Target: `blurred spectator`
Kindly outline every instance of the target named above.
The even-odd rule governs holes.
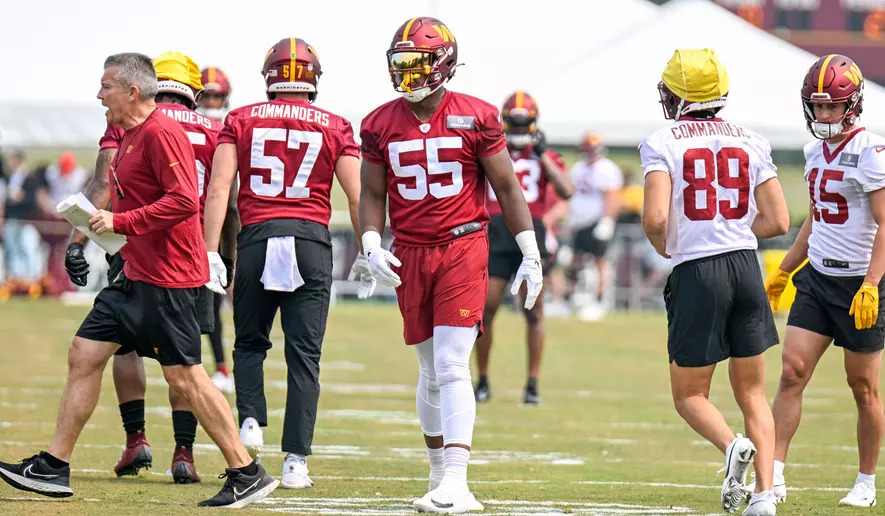
[[[84,168],[77,164],[75,155],[69,151],[65,151],[60,156],[57,164],[49,165],[46,170],[46,180],[49,190],[49,196],[53,204],[57,204],[71,195],[75,194],[80,192],[87,178],[87,174]]]
[[[26,289],[30,295],[36,297],[42,294],[42,287],[40,280],[43,268],[41,261],[41,237],[31,221],[40,214],[40,198],[48,199],[48,191],[43,174],[31,174],[25,165],[24,152],[16,149],[10,153],[9,168],[9,178],[6,189],[4,240],[7,256],[8,276],[7,280],[0,289],[0,300],[5,300],[18,289]]]
[[[585,302],[579,311],[579,317],[586,320],[599,320],[604,314],[603,296],[608,287],[609,275],[605,257],[608,245],[614,235],[615,220],[620,210],[620,191],[623,185],[622,172],[616,164],[605,156],[605,148],[601,138],[597,133],[589,132],[579,146],[585,157],[573,166],[571,172],[576,191],[571,200],[569,221],[573,232],[573,256],[570,274],[572,301],[577,304],[574,294],[581,286],[584,290],[590,287],[584,270],[590,257],[595,261],[596,290],[595,298]]]
[[[623,174],[624,184],[620,192],[621,203],[621,208],[617,223],[641,223],[641,216],[644,198],[643,186],[635,182],[635,171],[629,168],[623,168]]]

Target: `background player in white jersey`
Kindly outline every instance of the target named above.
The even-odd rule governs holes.
[[[811,199],[809,214],[789,252],[767,283],[768,296],[775,309],[792,272],[808,258],[809,263],[792,278],[798,292],[789,314],[784,342],[782,375],[773,407],[777,435],[775,455],[775,492],[780,501],[787,497],[783,469],[790,442],[798,427],[801,415],[802,393],[823,353],[831,343],[844,349],[844,365],[848,383],[853,392],[858,411],[857,437],[859,453],[859,471],[854,488],[840,501],[840,505],[875,506],[875,471],[885,426],[885,417],[878,387],[885,323],[879,315],[882,276],[885,271],[885,235],[879,229],[885,210],[885,139],[856,126],[863,102],[863,80],[860,70],[851,59],[841,55],[826,55],[815,62],[806,74],[801,93],[808,130],[818,139],[805,146],[805,174]]]
[[[605,148],[601,136],[593,131],[585,135],[579,147],[584,154],[584,159],[574,164],[570,170],[575,187],[575,192],[570,201],[569,220],[573,233],[573,244],[574,255],[569,269],[570,289],[573,292],[579,279],[579,275],[586,265],[589,257],[593,258],[597,273],[596,291],[594,303],[583,307],[578,314],[582,319],[597,320],[603,315],[603,297],[609,283],[607,268],[605,257],[609,243],[614,235],[616,218],[620,209],[620,191],[623,186],[623,173],[616,163],[605,156]]]
[[[746,471],[755,455],[758,486],[744,515],[775,515],[776,509],[772,490],[774,438],[774,421],[765,394],[765,350],[779,341],[765,293],[756,253],[757,239],[784,234],[790,225],[787,208],[767,141],[753,131],[715,117],[725,104],[730,82],[724,66],[710,49],[677,50],[664,71],[659,89],[666,118],[676,122],[655,132],[639,146],[646,182],[642,221],[647,237],[659,254],[672,259],[674,267],[664,291],[668,320],[668,346],[672,392],[677,412],[693,429],[725,453],[725,478],[720,496],[723,509],[734,513],[743,502]],[[736,400],[744,416],[747,439],[731,431],[720,411],[708,400],[711,380],[717,363],[730,358],[729,375]]]

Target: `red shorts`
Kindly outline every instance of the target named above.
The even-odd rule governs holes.
[[[479,331],[482,335],[482,321],[488,286],[488,267],[489,245],[486,233],[482,232],[475,235],[468,235],[438,246],[422,247],[393,244],[391,251],[402,263],[401,267],[395,269],[403,283],[396,289],[399,307],[404,321],[404,338],[407,345],[414,345],[430,339],[436,326],[470,327],[480,324]]]

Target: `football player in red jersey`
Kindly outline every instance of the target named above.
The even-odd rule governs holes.
[[[568,199],[575,189],[565,172],[565,167],[561,157],[547,147],[544,133],[538,129],[536,124],[539,112],[536,100],[524,91],[517,91],[504,102],[501,113],[508,150],[530,211],[542,261],[548,260],[550,256],[545,244],[546,232],[543,219],[547,205],[548,184],[561,199]],[[492,341],[492,324],[508,282],[518,270],[522,257],[520,250],[507,225],[493,190],[489,190],[487,205],[490,217],[488,228],[490,250],[489,261],[489,284],[483,322],[484,333],[476,340],[476,354],[480,377],[474,391],[477,402],[485,402],[492,396],[488,379],[489,358]],[[537,385],[544,339],[542,295],[533,308],[523,312],[527,320],[528,372],[523,399],[524,404],[539,404],[541,400]],[[548,269],[544,267],[545,276]]]
[[[229,98],[231,91],[231,86],[229,77],[222,69],[214,66],[205,67],[201,72],[201,82],[203,87],[203,91],[198,100],[198,106],[197,111],[219,122],[223,122],[229,110]]]
[[[525,280],[527,288],[525,307],[531,309],[543,285],[541,258],[524,194],[513,170],[497,108],[474,97],[445,90],[444,85],[454,74],[458,59],[455,37],[441,21],[426,16],[408,20],[397,30],[386,55],[393,87],[403,96],[377,108],[364,119],[360,129],[362,156],[360,214],[363,247],[373,276],[379,283],[397,288],[398,303],[404,320],[404,342],[417,348],[419,371],[416,405],[431,465],[429,493],[413,503],[420,512],[461,512],[483,508],[468,490],[466,478],[476,407],[469,369],[470,353],[481,328],[487,290],[489,245],[485,229],[488,219],[485,203],[488,178],[523,256],[511,291],[515,294]],[[387,202],[394,240],[389,252],[380,246]]]
[[[298,38],[285,38],[274,44],[266,55],[263,70],[268,101],[234,109],[227,115],[214,160],[206,210],[205,242],[209,251],[214,278],[224,284],[224,268],[215,252],[232,182],[239,169],[238,205],[243,228],[239,235],[234,297],[235,350],[234,369],[241,438],[253,455],[259,454],[263,441],[261,427],[267,426],[267,410],[264,392],[263,362],[271,345],[269,335],[277,310],[281,311],[288,374],[288,390],[281,449],[288,454],[283,465],[283,486],[290,488],[311,487],[306,458],[310,454],[319,397],[319,363],[329,306],[332,277],[332,250],[328,225],[331,214],[330,191],[336,176],[348,199],[354,230],[358,229],[359,175],[359,153],[349,121],[313,105],[322,69],[315,49]],[[365,258],[361,254],[353,269],[371,283]]]
[[[219,122],[223,122],[229,110],[229,98],[231,91],[231,86],[229,78],[223,70],[217,67],[209,66],[201,71],[202,94],[197,99],[198,106],[197,111],[202,114]],[[213,298],[213,308],[215,324],[214,330],[208,335],[216,364],[216,372],[212,377],[213,383],[223,392],[227,394],[234,392],[234,378],[226,366],[223,341],[223,329],[220,308],[224,299],[224,295],[216,294]],[[239,215],[236,208],[235,195],[232,195],[225,221],[225,226],[234,229],[230,243],[235,243],[236,233],[239,229]],[[221,253],[226,259],[232,262],[235,257],[231,254]],[[227,236],[222,236],[222,242],[228,241]],[[235,245],[231,249],[235,254]],[[227,285],[229,293],[231,285]]]

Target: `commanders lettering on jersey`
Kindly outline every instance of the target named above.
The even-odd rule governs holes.
[[[209,119],[193,111],[182,109],[172,109],[164,107],[160,107],[160,110],[167,116],[180,123],[203,126],[208,129],[213,129],[212,121]]]
[[[671,127],[672,136],[676,139],[710,136],[715,135],[738,137],[748,139],[750,138],[741,127],[725,122],[709,122],[699,121],[697,122],[685,122]]]
[[[286,104],[276,104],[269,103],[252,106],[249,117],[268,118],[292,118],[307,122],[318,123],[323,126],[329,127],[329,114],[305,106]]]

